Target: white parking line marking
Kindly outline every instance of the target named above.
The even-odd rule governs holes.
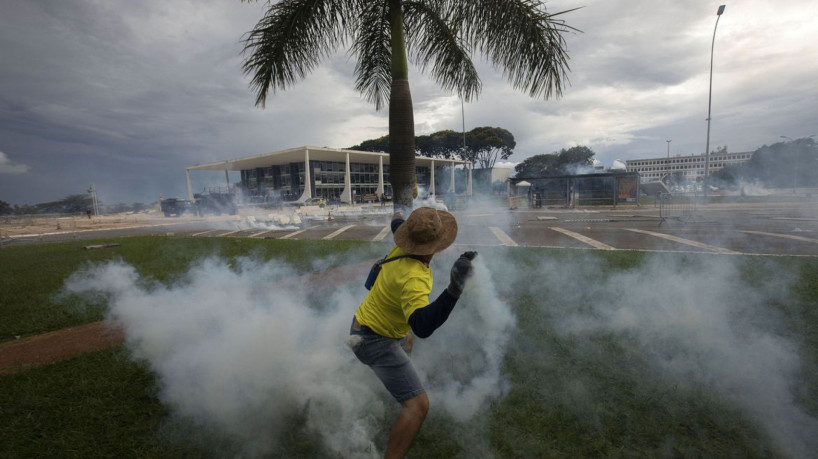
[[[219,230],[209,230],[202,232],[193,234],[192,236],[195,237],[200,236],[205,234],[214,232]]]
[[[253,235],[247,236],[250,238],[254,238],[259,237],[264,234],[274,231],[276,230],[274,229],[269,229],[271,230],[267,230],[252,234]]]
[[[603,250],[617,250],[613,247],[596,240],[592,239],[580,234],[560,227],[549,227],[553,230],[574,238],[595,248]]]
[[[518,246],[518,244],[514,241],[504,232],[500,228],[496,227],[488,227],[500,241],[504,246]]]
[[[758,231],[752,231],[748,230],[746,231],[742,231],[740,232],[751,234],[763,235],[775,237],[784,238],[801,241],[814,243],[818,243],[818,239],[810,238],[799,236],[785,234],[773,233]]]
[[[718,247],[703,243],[667,234],[648,231],[639,229],[625,228],[628,231],[649,235],[669,240],[691,246],[700,248],[718,253],[727,254],[743,254],[740,252],[734,251],[720,247]]]
[[[80,233],[110,231],[149,228],[167,226],[188,224],[191,222],[175,222],[171,223],[166,223],[147,225],[138,225],[119,227],[106,228],[88,229],[78,230],[62,231],[42,233],[23,234],[17,235],[7,235],[3,237],[9,239],[14,239],[38,237],[57,235],[67,235]]]
[[[219,235],[220,236],[225,236],[236,233],[241,231],[243,231],[238,229],[233,231],[232,231]]]
[[[288,239],[294,236],[304,232],[307,230],[305,229],[301,229],[303,230],[298,230],[294,232],[287,234],[281,237],[280,239]]]
[[[378,235],[373,238],[372,241],[375,242],[382,241],[388,235],[391,228],[390,226],[386,226],[380,231]]]
[[[322,238],[322,239],[327,240],[333,239],[345,231],[355,226],[356,225],[350,225],[343,227],[336,231]]]

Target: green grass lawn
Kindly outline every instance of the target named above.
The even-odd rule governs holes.
[[[326,258],[328,253],[336,256],[331,262],[337,266],[375,258],[389,248],[382,244],[366,244],[348,241],[316,241],[306,244],[296,241],[278,240],[161,237],[148,236],[109,240],[91,240],[9,247],[0,250],[0,290],[3,294],[0,304],[0,342],[11,340],[18,336],[37,334],[95,321],[103,319],[104,305],[78,307],[69,300],[55,300],[68,276],[84,266],[109,260],[121,260],[136,267],[140,273],[163,282],[170,282],[184,274],[195,260],[209,256],[218,256],[230,259],[240,256],[252,256],[261,260],[268,260],[274,256],[306,272],[313,270],[312,261]],[[82,247],[113,242],[120,243],[120,247],[86,251]]]
[[[434,406],[413,448],[411,457],[475,457],[490,454],[500,457],[785,457],[791,454],[757,416],[748,411],[732,388],[720,392],[712,378],[673,373],[677,360],[694,356],[706,372],[725,375],[708,363],[709,354],[684,345],[684,341],[711,339],[715,334],[695,335],[712,324],[695,325],[680,335],[655,336],[641,333],[628,324],[651,324],[650,309],[641,309],[642,316],[624,314],[617,304],[650,302],[656,290],[666,291],[659,298],[672,297],[671,317],[688,319],[679,309],[698,306],[684,302],[684,292],[711,289],[715,301],[755,304],[753,309],[727,309],[724,316],[753,330],[770,330],[764,339],[786,338],[802,364],[790,380],[794,406],[814,422],[818,414],[818,291],[818,263],[810,258],[720,257],[698,254],[649,254],[633,252],[583,252],[564,250],[487,248],[480,251],[487,263],[509,263],[492,273],[518,322],[502,365],[509,384],[507,393],[468,421],[456,421]],[[173,410],[160,403],[156,377],[143,362],[132,361],[124,347],[116,347],[0,378],[0,457],[233,457],[238,448],[229,437],[173,415]],[[104,306],[80,307],[57,297],[65,279],[86,263],[121,258],[143,274],[164,283],[178,279],[196,259],[215,254],[229,260],[248,255],[261,260],[284,259],[304,273],[315,269],[309,260],[330,258],[338,266],[380,256],[385,245],[334,241],[264,241],[208,238],[138,237],[118,240],[122,247],[86,252],[80,247],[102,241],[23,246],[0,250],[0,287],[4,293],[0,302],[0,336],[7,339],[102,319]],[[277,434],[275,457],[333,457],[297,411],[287,415],[290,428]],[[707,283],[711,261],[729,259],[736,272]],[[674,291],[655,277],[669,274],[703,283]],[[373,440],[383,445],[396,410],[393,406],[379,416],[383,426]],[[752,344],[759,341],[741,334],[726,344]],[[731,283],[730,288],[716,289],[720,283]],[[632,288],[618,289],[635,279]],[[737,389],[752,390],[751,384]]]

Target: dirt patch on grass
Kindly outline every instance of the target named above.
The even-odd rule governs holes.
[[[124,335],[121,328],[113,324],[104,321],[100,321],[84,325],[51,332],[15,341],[0,344],[0,375],[13,373],[35,367],[49,364],[84,353],[102,349],[115,344],[121,344],[124,340]]]
[[[124,343],[125,336],[121,327],[105,320],[92,323],[55,331],[0,344],[0,375],[13,373],[39,366],[51,364],[84,353],[102,349],[112,345]],[[360,280],[361,286],[374,260],[359,263],[337,267],[321,272],[315,272],[292,278],[287,281],[299,284],[308,283],[316,290],[331,289],[336,285]]]

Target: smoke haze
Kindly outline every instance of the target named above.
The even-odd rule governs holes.
[[[66,283],[67,291],[107,296],[110,319],[122,323],[133,356],[148,363],[159,379],[162,400],[178,416],[189,418],[232,439],[242,446],[237,455],[249,457],[281,453],[275,439],[289,428],[286,421],[303,414],[308,431],[317,433],[334,456],[379,456],[373,438],[395,405],[369,368],[358,362],[345,344],[352,316],[365,293],[362,282],[334,287],[310,285],[287,265],[279,261],[261,262],[247,258],[230,262],[216,257],[198,261],[181,280],[169,286],[141,277],[134,267],[119,261],[93,266],[74,274]],[[463,296],[469,307],[453,314],[448,323],[429,340],[417,340],[413,354],[435,409],[441,411],[464,423],[502,394],[506,384],[501,373],[505,348],[514,319],[507,305],[496,300],[489,271],[478,263],[475,279],[480,288]],[[445,288],[449,276],[441,278],[436,293]],[[314,267],[327,266],[326,260],[316,260]],[[444,261],[449,267],[455,254]]]
[[[604,338],[614,336],[626,352],[647,363],[648,373],[639,377],[668,388],[700,386],[736,406],[764,429],[783,451],[797,457],[811,457],[818,448],[818,421],[797,404],[795,391],[802,379],[798,342],[792,341],[781,311],[770,306],[776,305],[793,315],[787,304],[797,274],[780,271],[772,265],[763,267],[751,284],[743,274],[740,258],[710,255],[687,257],[651,254],[633,268],[613,271],[602,260],[592,256],[563,257],[559,260],[541,258],[534,266],[509,263],[509,277],[519,294],[538,299],[536,305],[549,321],[548,327],[565,341],[580,347],[579,354],[586,356],[605,354]],[[605,395],[585,390],[581,380],[564,403],[589,420],[600,415],[591,408]],[[543,356],[532,356],[536,359],[548,358],[549,349],[542,349]]]
[[[591,425],[600,422],[611,396],[594,383],[558,365],[556,355],[569,347],[578,366],[613,358],[605,344],[613,341],[629,360],[641,365],[622,370],[638,380],[637,390],[653,392],[700,389],[737,410],[763,430],[780,450],[795,457],[811,457],[818,448],[818,420],[798,403],[797,394],[805,388],[800,337],[791,330],[798,311],[790,302],[799,274],[759,258],[712,255],[638,254],[623,266],[613,264],[599,252],[486,248],[475,260],[475,276],[445,325],[427,340],[417,340],[412,357],[427,387],[432,405],[432,416],[444,416],[447,429],[468,456],[491,456],[486,412],[491,403],[502,399],[512,386],[503,367],[511,357],[515,366],[544,368],[552,376],[536,375],[542,398],[535,403],[560,405]],[[189,418],[234,440],[240,447],[239,456],[252,457],[286,452],[276,439],[288,433],[288,420],[301,416],[305,430],[320,437],[329,455],[349,457],[376,456],[397,408],[372,372],[357,361],[345,344],[352,315],[365,294],[362,271],[358,280],[337,285],[313,284],[285,262],[211,257],[196,262],[181,280],[166,285],[141,276],[134,267],[119,261],[84,268],[66,282],[67,291],[107,297],[110,319],[122,323],[133,356],[148,363],[159,379],[162,401],[181,417]],[[439,253],[431,263],[436,279],[432,300],[447,286],[450,267],[463,247]],[[523,337],[532,323],[516,322],[520,313],[556,338]],[[338,263],[334,259],[314,260],[313,272]],[[483,218],[477,209],[461,218]],[[505,227],[513,221],[491,222]]]

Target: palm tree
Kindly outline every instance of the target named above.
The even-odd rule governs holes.
[[[548,14],[541,0],[268,0],[266,13],[244,39],[244,73],[252,77],[250,84],[257,94],[256,105],[265,106],[269,91],[283,90],[305,77],[325,58],[348,43],[350,52],[357,60],[355,71],[357,90],[379,110],[387,103],[389,107],[390,182],[393,188],[395,207],[411,208],[415,179],[413,110],[408,79],[408,57],[425,72],[429,72],[445,90],[456,91],[466,102],[476,98],[482,87],[471,57],[472,51],[478,51],[497,68],[501,69],[514,88],[525,91],[532,97],[560,97],[568,66],[563,34],[574,29],[555,17],[564,13]]]

